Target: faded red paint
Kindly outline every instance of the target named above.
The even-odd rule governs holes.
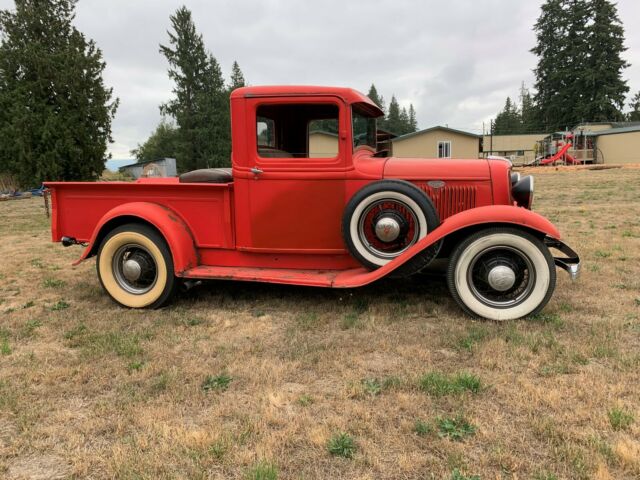
[[[233,182],[226,184],[179,183],[177,179],[144,179],[133,182],[52,182],[45,184],[52,190],[52,239],[58,242],[64,235],[89,244],[81,259],[94,255],[98,249],[97,240],[103,236],[111,221],[127,216],[153,224],[162,234],[172,250],[176,275],[185,278],[220,278],[331,287],[353,287],[366,284],[386,275],[423,249],[453,232],[471,225],[503,223],[522,226],[559,239],[559,232],[548,220],[523,208],[515,207],[510,194],[510,163],[498,160],[407,159],[375,157],[369,148],[352,149],[351,106],[358,103],[374,115],[382,113],[367,97],[351,89],[322,87],[249,87],[235,90],[231,96]],[[409,180],[431,197],[443,223],[401,256],[380,269],[371,272],[362,268],[347,250],[342,239],[341,220],[345,206],[356,191],[368,184],[385,178]],[[256,112],[260,105],[279,103],[332,104],[339,109],[339,153],[334,159],[262,158],[257,155]],[[263,171],[258,176],[251,171],[255,166]]]

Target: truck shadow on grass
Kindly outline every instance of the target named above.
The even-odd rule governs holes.
[[[261,283],[257,282],[219,281],[207,281],[185,292],[177,293],[172,306],[179,308],[187,307],[191,304],[208,305],[212,308],[219,307],[230,309],[254,308],[259,313],[263,311],[287,311],[311,309],[317,311],[343,309],[361,314],[378,305],[392,305],[396,314],[413,313],[420,311],[431,311],[439,307],[451,314],[461,314],[450,297],[444,276],[436,274],[422,274],[404,279],[383,279],[363,287],[351,289],[337,289]]]

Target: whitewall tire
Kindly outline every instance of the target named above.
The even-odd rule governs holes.
[[[447,276],[448,285],[454,299],[470,315],[498,321],[516,319],[537,313],[545,306],[551,297],[555,288],[556,276],[554,261],[548,249],[541,240],[529,233],[513,228],[490,228],[476,233],[460,243],[455,249],[450,259]]]
[[[131,308],[157,308],[167,303],[173,294],[177,283],[174,275],[172,255],[163,237],[155,230],[147,225],[137,224],[127,224],[114,229],[103,239],[98,252],[96,266],[100,283],[112,299],[123,306]]]
[[[398,257],[439,225],[438,215],[429,198],[413,184],[399,180],[383,180],[366,186],[356,193],[347,205],[343,218],[343,235],[349,251],[363,264],[372,269],[381,267]]]

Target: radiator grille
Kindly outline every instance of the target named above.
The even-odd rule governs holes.
[[[424,181],[416,184],[432,201],[438,213],[441,220],[458,213],[476,206],[476,202],[477,190],[475,186],[450,186],[446,185],[439,188],[434,188]]]

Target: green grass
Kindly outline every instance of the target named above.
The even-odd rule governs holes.
[[[609,421],[612,427],[615,431],[626,430],[633,424],[634,420],[634,416],[629,412],[623,409],[617,407],[608,411],[608,415]]]
[[[343,330],[346,330],[354,328],[358,326],[359,322],[359,318],[358,314],[354,312],[349,312],[351,313],[348,313],[343,317],[341,326]]]
[[[453,418],[442,417],[436,418],[436,423],[438,430],[438,435],[443,438],[447,438],[456,441],[460,441],[469,436],[475,434],[476,428],[460,415]]]
[[[66,284],[64,281],[56,279],[50,278],[48,278],[43,281],[43,286],[46,288],[61,288],[65,286]]]
[[[329,453],[335,456],[339,456],[345,458],[352,458],[357,451],[357,447],[354,439],[348,434],[343,432],[332,435],[327,444],[327,449]]]
[[[214,391],[226,391],[228,388],[233,378],[226,374],[221,374],[216,376],[210,375],[206,376],[204,380],[201,385],[201,387],[205,392]]]
[[[472,351],[476,345],[480,343],[484,340],[489,336],[489,332],[487,328],[483,326],[472,326],[469,330],[465,336],[461,338],[459,338],[456,344],[456,348],[463,350]]]
[[[64,300],[60,300],[50,307],[52,311],[60,311],[66,309],[70,307],[70,304]]]
[[[433,432],[433,427],[429,424],[425,422],[420,420],[416,420],[413,431],[419,436],[426,436]]]
[[[468,476],[463,474],[457,469],[456,469],[452,472],[451,479],[452,480],[480,480],[480,476],[478,475],[472,475]]]
[[[466,391],[476,394],[480,392],[482,388],[482,383],[479,377],[470,373],[464,372],[451,376],[438,372],[431,372],[422,376],[419,380],[419,388],[430,395],[438,397],[454,394],[460,394]]]
[[[383,378],[382,380],[375,378],[362,379],[363,388],[366,393],[372,396],[376,396],[384,391],[397,386],[401,384],[401,380],[397,377],[393,376]]]
[[[0,340],[0,354],[4,356],[10,355],[12,352],[12,350],[9,344],[8,339],[4,338]]]
[[[270,463],[263,461],[261,461],[249,469],[246,475],[247,480],[277,480],[278,476],[278,471],[276,466]]]
[[[305,394],[303,395],[302,395],[297,399],[297,403],[302,406],[305,407],[310,405],[314,403],[314,400],[312,396]]]

